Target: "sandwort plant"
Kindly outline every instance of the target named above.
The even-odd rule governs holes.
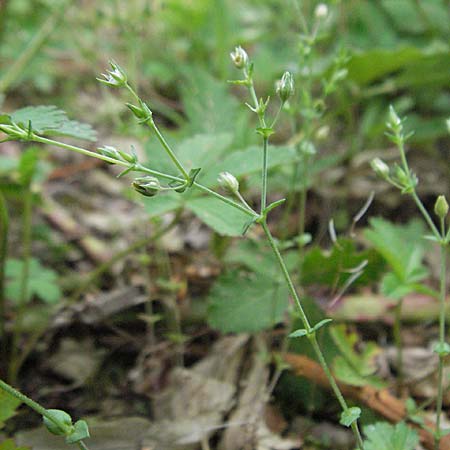
[[[371,165],[376,174],[400,190],[401,193],[411,196],[428,226],[431,235],[425,236],[425,238],[437,243],[440,249],[440,280],[439,299],[440,303],[439,318],[439,341],[434,347],[434,351],[438,356],[438,380],[436,406],[436,423],[434,432],[435,450],[439,450],[441,438],[450,431],[441,429],[441,423],[444,389],[444,369],[445,359],[450,353],[450,346],[446,341],[446,279],[447,253],[450,240],[450,229],[446,223],[449,207],[445,195],[439,195],[435,201],[434,210],[438,224],[436,225],[417,193],[418,178],[410,167],[406,156],[405,143],[412,133],[405,133],[404,128],[405,119],[399,117],[391,105],[387,125],[387,136],[397,146],[400,156],[400,163],[391,167],[379,158],[372,160]],[[396,314],[396,321],[400,321],[400,314]],[[450,124],[448,120],[449,132]]]
[[[364,446],[358,424],[361,411],[359,407],[349,407],[334,378],[317,339],[317,331],[332,319],[326,319],[316,324],[311,324],[287,268],[276,239],[272,235],[268,223],[268,214],[283,203],[285,198],[267,205],[269,141],[282,108],[294,92],[294,83],[292,74],[286,71],[277,84],[277,92],[279,100],[279,109],[273,119],[269,120],[266,113],[270,99],[257,98],[253,80],[254,67],[244,49],[237,47],[231,54],[231,58],[236,68],[241,72],[242,78],[231,82],[247,89],[250,97],[249,108],[258,117],[258,126],[256,130],[262,139],[260,205],[258,210],[252,208],[240,193],[238,180],[230,173],[226,172],[220,174],[218,182],[228,195],[223,195],[198,182],[197,177],[201,169],[196,167],[188,171],[166,140],[155,122],[151,108],[139,96],[129,83],[127,75],[119,65],[112,61],[110,70],[98,80],[107,86],[127,90],[133,101],[126,104],[139,123],[148,128],[157,139],[179,173],[175,176],[143,165],[133,151],[129,152],[109,146],[103,146],[96,152],[43,136],[33,129],[33,124],[16,123],[4,115],[0,124],[0,131],[7,136],[5,140],[16,140],[39,143],[58,147],[102,160],[108,163],[123,167],[122,176],[129,173],[139,173],[132,182],[133,188],[142,195],[150,197],[169,191],[174,191],[180,194],[190,189],[196,189],[214,197],[243,212],[248,216],[248,221],[243,231],[244,235],[250,226],[261,226],[291,295],[295,302],[303,327],[291,333],[290,338],[306,337],[309,341],[337,399],[342,410],[340,424],[352,428],[358,448],[362,450]],[[68,443],[75,443],[81,448],[86,448],[83,439],[89,435],[85,421],[79,421],[73,424],[71,418],[63,411],[47,410],[26,397],[2,381],[0,387],[42,415],[49,430],[65,436]]]

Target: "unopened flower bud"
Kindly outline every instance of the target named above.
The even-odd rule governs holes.
[[[239,191],[239,183],[237,179],[230,173],[228,172],[221,172],[218,177],[218,181],[221,187],[222,187],[228,191],[229,193],[234,194]]]
[[[450,133],[450,118],[446,120],[446,124],[448,133]]]
[[[395,133],[401,133],[403,128],[402,121],[396,112],[392,105],[390,105],[389,110],[389,118],[387,124],[388,127]]]
[[[230,56],[236,68],[241,69],[243,69],[247,67],[249,60],[248,56],[246,52],[241,46],[236,46],[234,52],[230,53]]]
[[[382,160],[379,158],[375,158],[370,162],[371,167],[375,173],[379,176],[384,179],[388,177],[390,172],[389,166]]]
[[[116,63],[110,60],[110,63],[112,70],[108,70],[106,74],[102,74],[103,78],[97,78],[98,81],[109,86],[114,87],[121,87],[127,85],[127,76],[123,69]]]
[[[283,75],[281,79],[277,84],[277,86],[276,91],[280,98],[283,103],[285,103],[292,95],[294,91],[294,81],[293,77],[291,73],[286,71]]]
[[[145,196],[152,197],[156,195],[161,190],[161,186],[159,181],[156,177],[150,176],[140,177],[133,180],[132,185],[135,190],[141,194]]]
[[[325,19],[328,15],[328,7],[325,3],[321,3],[317,5],[315,9],[314,14],[317,19]]]
[[[121,157],[118,150],[114,147],[106,145],[104,145],[104,146],[97,149],[101,155],[105,156],[109,158],[117,160],[121,160]],[[113,162],[109,162],[110,164],[114,164]]]
[[[437,216],[442,219],[444,219],[448,213],[449,209],[449,206],[446,199],[444,195],[439,195],[437,199],[436,200],[434,207],[434,211]]]

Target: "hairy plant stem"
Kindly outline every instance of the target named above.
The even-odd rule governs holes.
[[[261,214],[267,206],[267,182],[268,160],[268,138],[263,136],[263,155],[262,174],[262,178],[261,201]]]
[[[58,147],[102,160],[106,162],[129,168],[133,166],[133,164],[127,162],[114,159],[89,150],[88,150],[75,146],[36,135],[33,135],[32,141],[46,144],[56,146]],[[199,183],[194,181],[193,186],[202,191],[211,195],[250,216],[257,217],[257,213],[238,203],[229,198],[224,196],[205,186]],[[180,182],[185,182],[182,178],[150,169],[138,163],[134,166],[133,170],[139,172],[147,173],[168,180]]]
[[[261,225],[277,260],[291,295],[295,302],[302,322],[315,353],[323,370],[329,381],[331,388],[344,412],[348,411],[348,406],[330,370],[320,347],[317,341],[316,333],[313,331],[295,288],[283,258],[265,220],[260,223]],[[351,426],[357,442],[358,448],[361,450],[364,448],[362,437],[356,420]]]
[[[17,390],[7,383],[0,379],[0,389],[6,392],[19,400],[39,414],[55,424],[61,431],[66,432],[67,426],[58,420],[46,409],[41,405]],[[88,450],[88,446],[82,441],[77,442],[78,447],[82,450]]]
[[[397,378],[396,382],[397,386],[397,395],[400,396],[403,385],[403,359],[402,344],[401,329],[402,327],[401,322],[403,299],[400,299],[395,306],[395,314],[393,330],[394,340],[396,349],[397,365]]]
[[[444,240],[440,245],[440,302],[439,325],[439,343],[442,348],[445,344],[446,332],[445,328],[446,299],[446,283],[447,251],[447,245]],[[436,409],[436,419],[435,442],[435,450],[439,450],[441,437],[441,419],[443,402],[444,386],[443,380],[444,374],[445,354],[439,354],[438,373],[438,387]],[[445,239],[445,228],[444,219],[441,219],[441,227],[442,239]]]
[[[0,190],[0,339],[5,339],[5,292],[5,271],[7,252],[7,246],[9,226],[9,217],[6,202],[3,194]],[[6,345],[2,344],[2,360],[6,362]]]
[[[155,133],[159,141],[166,152],[174,164],[182,174],[185,181],[189,180],[189,175],[188,173],[167,142],[154,122],[153,118],[150,118],[150,120],[145,121],[145,124],[151,128]],[[140,104],[141,100],[137,93],[134,90],[127,82],[125,85],[126,88],[137,102]]]
[[[11,355],[8,373],[8,381],[15,385],[20,367],[19,364],[19,349],[20,339],[22,332],[23,319],[25,312],[28,298],[30,265],[31,253],[32,231],[32,200],[33,194],[31,188],[31,181],[25,187],[22,224],[22,243],[23,247],[22,258],[22,266],[20,286],[19,300],[13,332]]]

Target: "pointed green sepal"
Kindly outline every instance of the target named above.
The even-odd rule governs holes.
[[[74,425],[74,429],[72,433],[66,437],[66,443],[69,444],[73,444],[90,437],[90,435],[88,427],[87,422],[83,420],[78,420]]]

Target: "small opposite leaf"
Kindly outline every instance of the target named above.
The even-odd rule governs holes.
[[[288,337],[293,338],[306,336],[308,333],[309,332],[305,329],[299,329],[295,331],[291,333],[290,333]]]
[[[81,440],[85,439],[90,437],[90,435],[88,427],[87,422],[83,420],[78,420],[74,425],[74,430],[71,434],[66,437],[66,441],[68,444],[72,444],[80,441]]]
[[[442,343],[438,343],[434,346],[433,351],[441,357],[444,357],[450,354],[450,346],[448,343],[444,342]]]
[[[312,329],[312,331],[316,332],[317,331],[322,327],[328,323],[332,322],[332,319],[330,318],[326,318],[328,319],[324,319],[317,323]]]
[[[340,424],[344,426],[351,427],[352,423],[358,420],[361,414],[361,409],[358,407],[351,407],[346,410],[346,411],[342,412],[340,420]]]
[[[189,174],[189,180],[187,184],[187,187],[191,187],[195,181],[196,178],[201,170],[201,168],[194,168],[190,170],[188,176]]]

